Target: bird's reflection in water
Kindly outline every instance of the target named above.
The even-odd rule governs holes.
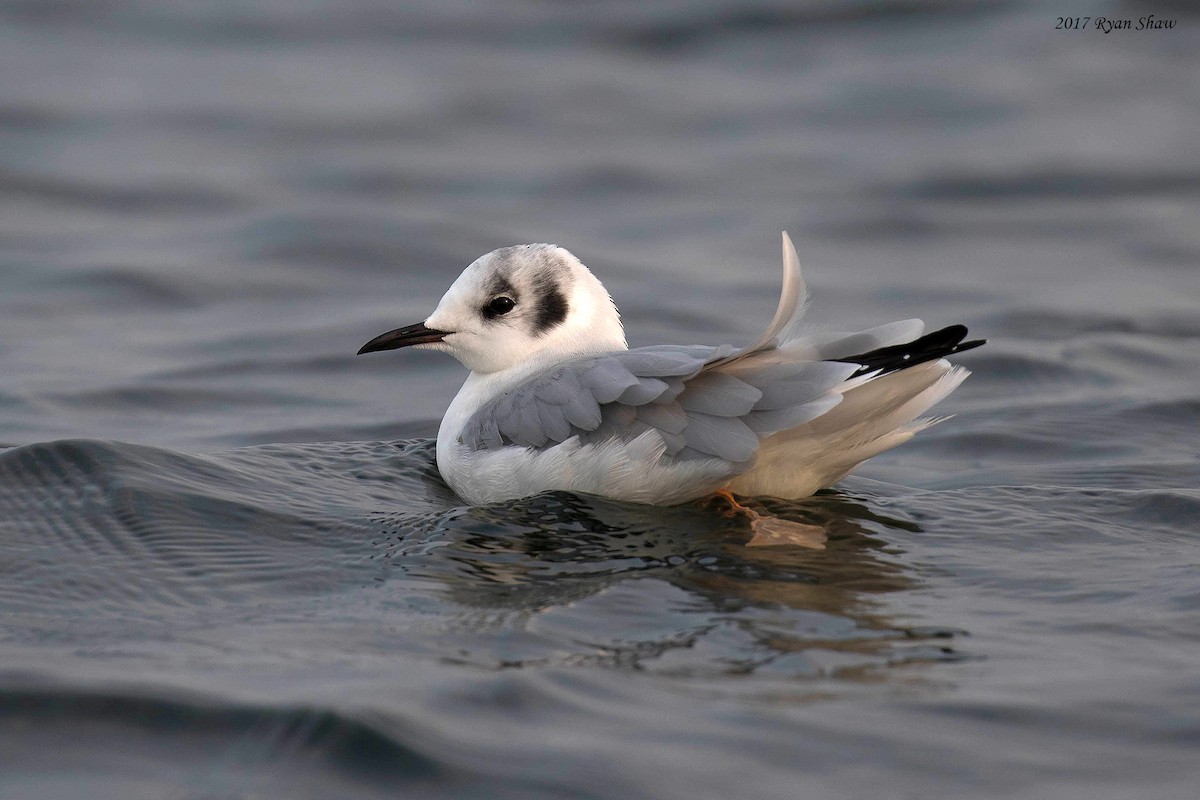
[[[731,513],[724,500],[667,508],[634,505],[566,493],[548,493],[504,504],[458,509],[426,518],[389,521],[399,535],[388,545],[387,560],[410,576],[434,580],[460,612],[455,630],[488,628],[495,637],[505,637],[504,658],[489,662],[487,654],[472,653],[471,663],[514,665],[553,662],[558,650],[579,663],[581,642],[591,646],[597,659],[637,664],[639,668],[739,672],[775,669],[802,674],[861,669],[870,672],[888,664],[954,657],[944,643],[951,631],[916,631],[899,627],[887,614],[886,594],[907,589],[915,583],[886,541],[920,530],[913,522],[883,516],[844,494],[829,492],[801,502],[766,499],[742,500],[756,512],[823,532],[824,549],[792,545],[760,546],[745,514]],[[521,636],[538,639],[522,656]],[[479,650],[478,637],[459,648]]]
[[[766,547],[743,515],[727,508],[719,498],[706,503],[664,508],[620,503],[600,498],[555,492],[498,505],[471,508],[441,520],[443,533],[457,532],[448,557],[484,581],[511,584],[554,582],[605,576],[617,580],[649,573],[675,581],[691,575],[717,575],[748,583],[766,582],[827,589],[838,587],[857,593],[878,593],[906,588],[910,583],[898,566],[886,559],[885,543],[871,533],[889,528],[907,531],[920,530],[914,523],[875,514],[863,504],[831,492],[799,503],[765,498],[748,501],[759,512],[823,534],[823,549],[783,542]],[[794,605],[782,597],[762,597],[762,601]]]

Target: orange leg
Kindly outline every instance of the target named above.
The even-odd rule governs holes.
[[[737,501],[732,493],[726,489],[720,489],[714,494],[729,503],[731,514],[743,514],[749,519],[753,537],[747,542],[747,546],[790,545],[814,549],[824,549],[827,538],[824,528],[795,522],[761,514]]]
[[[716,491],[715,495],[725,500],[731,506],[730,510],[734,513],[744,513],[752,519],[758,516],[753,510],[739,503],[734,496],[729,490],[723,488]]]

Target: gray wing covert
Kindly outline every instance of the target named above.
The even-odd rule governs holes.
[[[856,370],[856,365],[783,361],[772,348],[729,360],[737,351],[730,347],[663,345],[582,358],[550,368],[481,407],[465,424],[461,441],[475,449],[494,449],[507,445],[543,448],[577,436],[586,443],[615,438],[628,441],[649,430],[656,430],[666,444],[666,455],[674,460],[719,459],[738,465],[752,462],[761,438],[817,417],[837,403],[841,396],[829,391]]]
[[[647,418],[676,434],[686,423],[686,417],[669,406],[684,389],[684,380],[702,370],[714,347],[654,347],[581,358],[549,368],[484,405],[468,420],[461,435],[463,442],[474,449],[496,449],[509,444],[540,448],[580,435],[589,441],[610,436],[629,436],[639,406],[661,404],[663,408],[647,411]]]

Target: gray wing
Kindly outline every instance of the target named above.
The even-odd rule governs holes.
[[[841,396],[832,390],[858,368],[853,364],[784,360],[774,348],[749,353],[729,347],[663,345],[588,357],[555,366],[485,404],[465,423],[461,441],[475,449],[494,449],[507,445],[543,448],[577,436],[586,443],[614,439],[629,441],[649,430],[657,431],[666,444],[666,456],[675,460],[717,458],[736,465],[752,462],[762,438],[815,418],[837,404]]]

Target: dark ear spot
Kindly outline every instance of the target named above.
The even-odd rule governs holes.
[[[533,322],[533,334],[542,335],[563,322],[567,315],[569,308],[567,299],[555,280],[549,276],[544,276],[535,283],[534,291],[535,295],[536,311]]]

